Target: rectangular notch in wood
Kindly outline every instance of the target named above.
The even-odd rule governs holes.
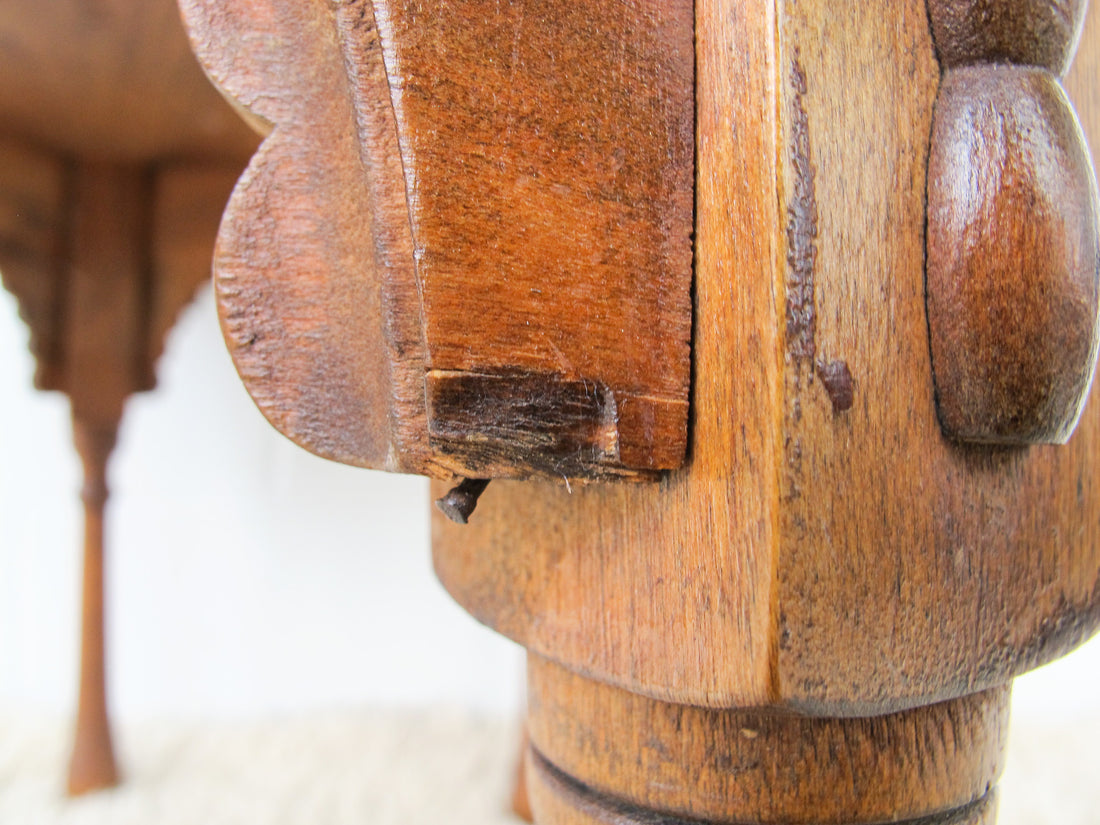
[[[483,1],[441,4],[439,14],[418,15],[419,2],[388,3],[391,14],[381,32],[389,70],[400,74],[401,94],[393,97],[406,176],[426,341],[425,370],[429,445],[439,463],[458,474],[477,477],[641,477],[682,464],[685,452],[690,361],[693,170],[693,23],[691,2],[673,0],[497,3]]]

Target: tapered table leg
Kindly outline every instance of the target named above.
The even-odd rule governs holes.
[[[106,682],[104,605],[105,601],[104,510],[108,495],[106,467],[116,439],[116,427],[90,426],[74,420],[74,440],[84,468],[83,502],[85,515],[79,694],[72,755],[69,767],[67,790],[72,795],[109,787],[117,783],[118,777],[108,714]]]
[[[85,533],[80,681],[74,747],[68,780],[69,793],[78,794],[111,786],[119,781],[108,722],[104,620],[104,508],[107,498],[106,469],[127,398],[154,385],[154,364],[176,316],[208,275],[211,250],[220,214],[240,166],[210,161],[177,164],[85,162],[0,139],[0,206],[13,203],[14,209],[0,209],[0,262],[4,286],[15,294],[31,332],[31,348],[37,360],[36,385],[41,389],[62,391],[71,399],[75,444],[84,466]]]

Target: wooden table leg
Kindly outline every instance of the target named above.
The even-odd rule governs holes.
[[[80,674],[78,703],[73,746],[69,769],[67,788],[71,796],[117,784],[118,776],[108,715],[106,681],[104,605],[105,601],[104,510],[108,495],[106,466],[116,440],[116,428],[108,426],[89,426],[74,420],[75,443],[84,467],[84,483],[82,494],[85,515]]]
[[[210,75],[276,129],[233,199],[215,261],[224,328],[245,384],[273,423],[300,445],[350,465],[492,480],[473,518],[433,521],[434,564],[444,586],[477,618],[531,651],[531,797],[539,823],[856,823],[990,820],[1011,678],[1071,650],[1100,624],[1099,478],[1100,401],[1083,407],[1096,352],[1098,255],[1095,185],[1068,97],[1078,102],[1086,132],[1100,122],[1092,96],[1100,33],[1081,3],[899,0],[602,4],[556,0],[538,15],[527,4],[359,1],[337,5],[186,0],[184,10]],[[691,355],[690,446],[680,468],[680,441],[651,404],[671,360],[654,358],[624,393],[602,371],[602,355],[625,365],[675,343]],[[598,470],[641,455],[634,434],[654,438],[648,467],[670,472],[613,485]],[[681,148],[694,125],[694,268],[681,267],[689,195]],[[680,296],[665,274],[692,275],[692,331],[663,322]],[[655,206],[664,236],[648,263],[627,263]],[[605,203],[607,232],[589,239],[568,203]],[[694,106],[659,107],[645,130],[625,129],[645,101],[683,101],[694,68]],[[1025,48],[1016,69],[1002,68],[1001,43],[1018,40],[1059,55],[1053,66]],[[958,426],[944,402],[953,399],[981,426]],[[987,23],[978,41],[997,48],[950,56]],[[1076,67],[1059,86],[1081,23],[1085,25]],[[612,176],[589,192],[579,185],[589,169]],[[245,37],[263,48],[245,55],[236,46]]]
[[[231,187],[259,141],[223,101],[194,62],[173,0],[124,0],[97,5],[91,18],[87,3],[10,0],[0,13],[0,269],[5,287],[14,293],[31,333],[31,348],[37,360],[36,387],[65,392],[72,402],[76,446],[84,463],[85,548],[80,698],[69,790],[74,794],[112,784],[117,778],[108,727],[104,659],[103,599],[105,471],[126,398],[154,386],[154,364],[176,315],[209,274],[214,235]]]
[[[205,279],[218,219],[240,167],[212,162],[149,164],[86,162],[0,140],[0,202],[20,207],[0,213],[0,260],[5,284],[16,296],[31,331],[31,348],[37,360],[36,385],[41,389],[64,391],[71,399],[75,445],[83,463],[85,526],[80,681],[73,754],[68,777],[68,792],[76,794],[108,787],[118,780],[109,726],[105,660],[104,595],[106,471],[126,399],[136,392],[153,388],[155,361],[175,317]]]

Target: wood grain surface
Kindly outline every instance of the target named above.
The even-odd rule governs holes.
[[[220,310],[233,357],[250,392],[274,426],[311,451],[346,463],[443,477],[652,478],[654,471],[679,466],[685,457],[690,360],[692,183],[692,11],[691,2],[528,2],[375,0],[293,3],[283,0],[185,1],[183,6],[198,54],[222,89],[275,128],[235,193],[221,236],[216,264]]]
[[[748,710],[716,710],[660,702],[586,679],[535,655],[528,658],[529,728],[533,750],[554,767],[598,793],[641,808],[708,822],[873,823],[921,819],[968,807],[984,797],[1000,776],[1008,729],[1009,691],[1005,688],[894,714],[866,719],[826,719]]]
[[[1073,108],[1056,79],[1044,69],[980,65],[956,68],[946,72],[936,109],[928,177],[928,250],[927,283],[929,330],[940,420],[948,436],[966,441],[1007,444],[1064,443],[1073,432],[1092,381],[1096,358],[1100,301],[1100,220],[1094,171]]]
[[[529,785],[536,821],[542,825],[702,825],[699,820],[693,820],[640,808],[629,803],[594,791],[561,772],[533,752],[528,764]],[[991,791],[986,797],[964,808],[920,820],[911,825],[995,825],[997,806],[996,791]],[[783,821],[766,816],[752,821],[771,825],[788,825]]]
[[[943,437],[937,419],[924,297],[925,207],[929,144],[940,77],[927,11],[920,0],[746,6],[729,0],[702,0],[697,5],[697,184],[694,379],[691,464],[652,487],[599,486],[570,492],[545,485],[492,485],[467,528],[433,520],[435,566],[444,584],[475,616],[538,653],[600,681],[664,700],[710,707],[781,706],[823,716],[880,714],[975,693],[1064,653],[1093,633],[1100,619],[1100,501],[1095,469],[1100,407],[1093,399],[1068,445],[1011,451],[960,446]],[[1086,21],[1077,62],[1065,81],[1086,133],[1100,139],[1095,79],[1100,39],[1095,8]],[[824,375],[845,375],[852,402],[838,405]]]
[[[734,697],[748,704],[767,701],[772,692],[773,602],[778,481],[782,445],[778,430],[782,353],[776,317],[782,310],[781,231],[777,221],[774,17],[764,5],[702,1],[696,5],[697,90],[696,268],[693,349],[694,384],[690,470],[672,474],[657,485],[595,485],[567,490],[555,484],[501,482],[490,485],[468,527],[457,528],[438,515],[433,522],[433,549],[437,573],[446,587],[475,617],[538,652],[613,681],[659,694],[721,704]]]

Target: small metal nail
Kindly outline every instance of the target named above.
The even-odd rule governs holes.
[[[459,524],[466,524],[477,505],[479,498],[489,484],[489,479],[464,479],[435,503],[439,510],[451,520]]]

